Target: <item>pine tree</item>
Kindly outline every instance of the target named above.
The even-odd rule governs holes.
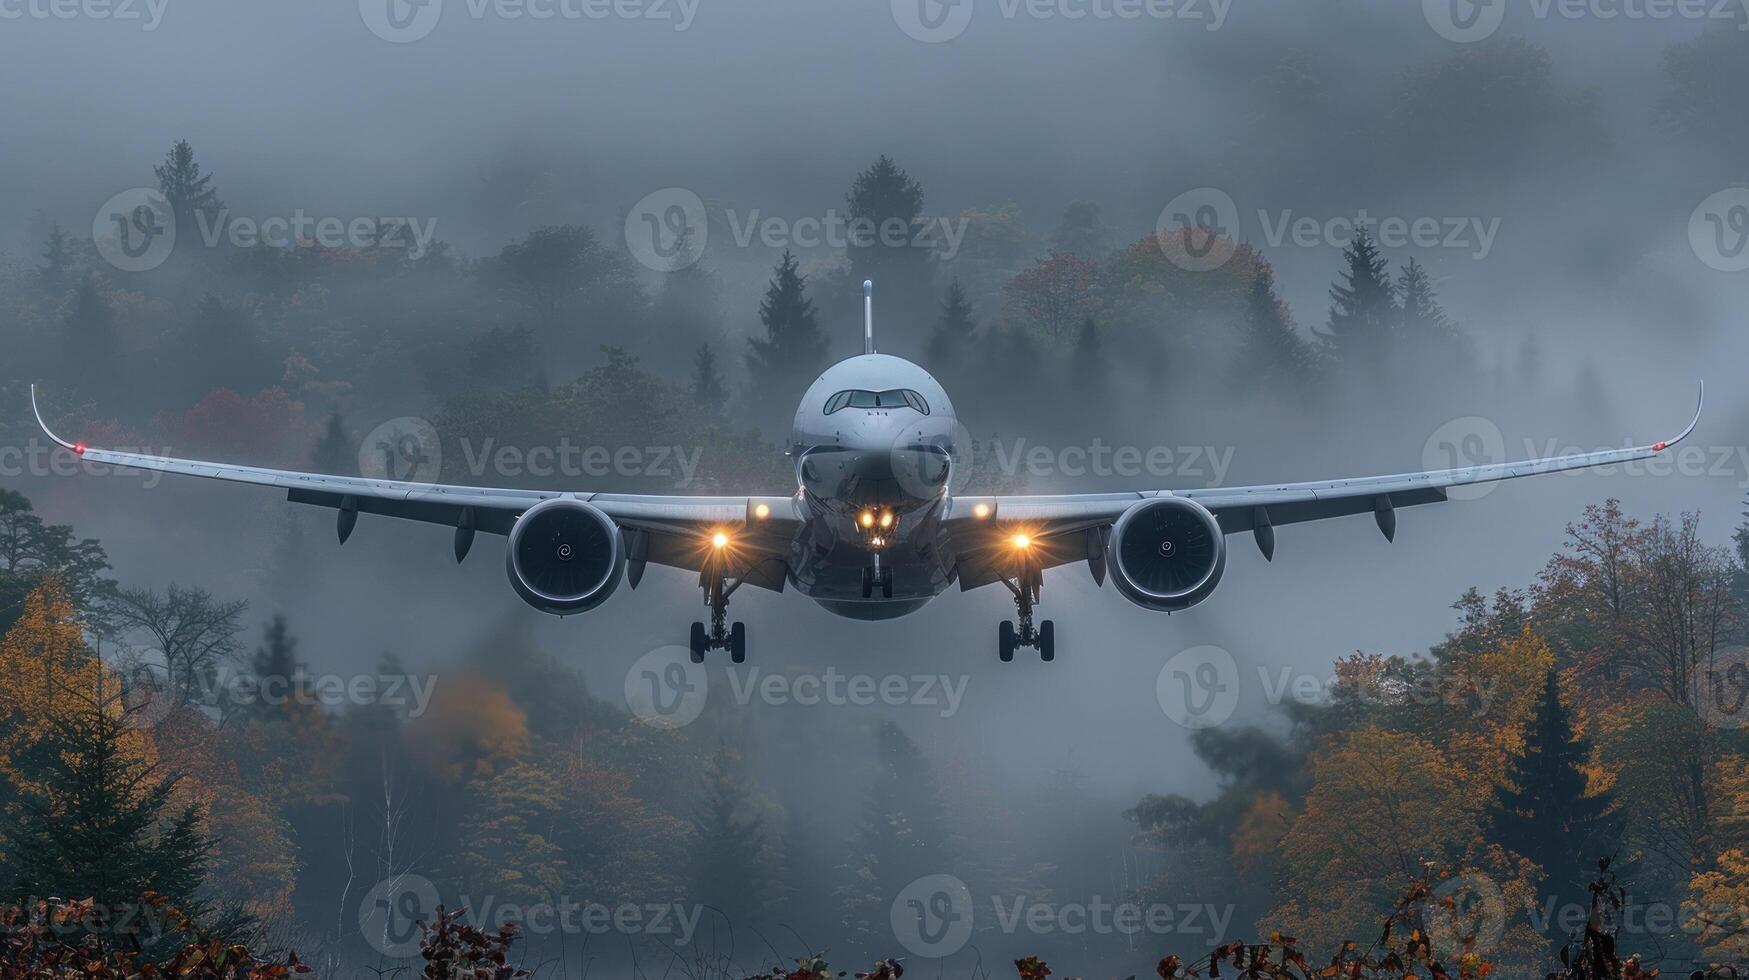
[[[1104,347],[1099,325],[1094,317],[1088,316],[1079,327],[1072,357],[1072,376],[1078,387],[1077,397],[1096,397],[1104,391],[1105,372]]]
[[[6,833],[6,861],[16,873],[12,888],[16,900],[55,896],[91,899],[100,910],[113,911],[138,904],[147,892],[157,893],[185,911],[199,912],[197,892],[205,880],[209,853],[216,842],[201,831],[201,810],[192,804],[173,811],[171,798],[179,779],[146,762],[131,742],[140,738],[113,698],[90,693],[79,707],[60,713],[50,724],[50,738],[60,751],[45,754],[45,766],[23,789]]]
[[[64,341],[65,370],[68,376],[78,378],[94,392],[110,395],[120,380],[115,316],[108,297],[92,273],[86,272],[66,307]]]
[[[911,248],[912,224],[921,217],[924,201],[922,185],[883,154],[875,163],[856,177],[846,198],[850,220],[865,222],[872,226],[872,232],[855,235],[849,245],[852,272],[858,281],[915,261],[927,254],[926,250]],[[886,244],[884,226],[893,221],[903,222],[906,230],[904,244]]]
[[[1104,223],[1098,203],[1076,200],[1066,208],[1050,241],[1051,251],[1069,253],[1088,260],[1099,260],[1115,247],[1115,234]]]
[[[765,338],[750,338],[747,359],[753,392],[762,395],[789,395],[798,381],[824,367],[827,354],[827,341],[818,324],[813,302],[805,295],[805,279],[798,271],[799,263],[787,249],[777,266],[760,307],[760,319],[765,331]]]
[[[1395,319],[1395,291],[1388,277],[1388,265],[1371,236],[1362,229],[1342,254],[1347,268],[1330,291],[1332,305],[1326,330],[1326,339],[1337,355],[1350,364],[1363,364],[1376,369],[1385,365],[1390,335]]]
[[[213,174],[202,172],[188,140],[179,140],[174,143],[163,164],[154,167],[161,194],[170,206],[180,234],[194,241],[197,230],[196,216],[201,214],[208,222],[225,208],[212,185]]]
[[[1452,326],[1436,295],[1431,279],[1424,266],[1412,257],[1401,269],[1396,288],[1401,312],[1401,326],[1407,336],[1426,337],[1450,330]]]
[[[1546,675],[1545,690],[1523,732],[1524,751],[1509,761],[1505,780],[1483,821],[1491,841],[1536,863],[1545,874],[1544,895],[1555,900],[1554,908],[1588,907],[1588,890],[1600,859],[1614,857],[1620,845],[1622,822],[1611,792],[1588,793],[1586,769],[1593,753],[1590,741],[1574,733],[1559,691],[1556,673],[1552,670]],[[1565,938],[1559,934],[1558,919],[1543,924],[1557,945]]]
[[[710,756],[704,776],[703,799],[694,819],[695,831],[692,859],[692,893],[703,906],[721,911],[735,927],[757,926],[768,922],[778,903],[781,876],[766,825],[745,785],[747,777],[737,752],[723,744]]]
[[[937,783],[929,763],[911,739],[893,723],[882,722],[876,736],[878,768],[871,784],[851,848],[850,881],[844,890],[847,932],[864,942],[867,952],[876,952],[883,934],[890,936],[889,915],[892,901],[907,884],[925,875],[946,873],[951,869],[946,841],[945,811]]]
[[[1244,328],[1236,366],[1239,382],[1257,390],[1282,392],[1300,380],[1310,363],[1312,355],[1308,345],[1298,336],[1274,287],[1273,270],[1266,264],[1260,263],[1250,285],[1246,300]]]
[[[314,472],[343,476],[358,475],[358,447],[353,435],[349,432],[341,415],[336,411],[330,415],[322,435],[313,450],[310,465]]]
[[[923,343],[924,337],[906,332],[921,329],[931,315],[934,297],[932,251],[918,234],[923,218],[924,194],[921,184],[885,155],[856,177],[846,199],[852,231],[846,248],[850,275],[844,291],[860,299],[861,283],[872,279],[877,285],[877,300],[888,341]]]
[[[43,254],[44,263],[35,270],[37,286],[48,296],[60,298],[70,287],[76,260],[68,244],[67,236],[57,223],[51,227]]]
[[[663,275],[661,292],[656,297],[650,314],[651,332],[644,338],[652,358],[687,349],[722,336],[724,329],[717,276],[701,260]],[[677,247],[685,250],[687,239],[684,235]]]
[[[941,310],[941,314],[932,331],[927,351],[933,363],[951,364],[971,345],[976,327],[973,309],[957,276],[950,283]]]
[[[302,664],[297,658],[295,638],[290,634],[286,616],[275,613],[265,631],[262,645],[257,648],[250,660],[250,673],[259,695],[250,705],[260,716],[268,718],[286,716],[303,710],[313,704],[312,700],[300,696],[303,692]]]
[[[724,380],[717,366],[716,354],[708,342],[698,348],[694,357],[689,393],[694,401],[711,413],[721,413],[727,404],[728,394]]]

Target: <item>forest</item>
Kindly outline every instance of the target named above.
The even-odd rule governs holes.
[[[1487,324],[1469,310],[1502,263],[1391,240],[1384,224],[1314,249],[1316,288],[1287,287],[1279,256],[1308,250],[1183,215],[1107,211],[1095,182],[1043,213],[1006,202],[943,208],[903,142],[842,173],[815,213],[907,232],[809,248],[747,235],[748,202],[697,193],[703,219],[668,239],[687,259],[652,267],[631,198],[587,221],[532,220],[453,242],[442,219],[368,220],[361,236],[252,236],[231,222],[276,174],[209,167],[227,148],[167,131],[126,165],[159,212],[120,211],[119,243],[85,215],[33,211],[0,264],[0,839],[0,976],[670,977],[985,976],[1248,976],[1676,976],[1749,964],[1749,521],[1667,492],[1653,508],[1618,484],[1559,479],[1534,512],[1554,546],[1436,598],[1445,618],[1413,624],[1423,643],[1358,640],[1318,664],[1230,640],[1247,674],[1316,677],[1313,695],[1265,697],[1220,724],[1176,726],[1156,712],[1117,748],[990,761],[984,741],[1023,728],[1047,745],[1088,715],[1122,715],[1104,696],[1020,697],[990,676],[982,605],[975,641],[871,638],[893,658],[829,668],[943,679],[930,725],[909,709],[772,710],[743,672],[713,670],[700,716],[680,726],[653,724],[617,680],[662,635],[678,639],[697,597],[678,575],[661,588],[663,632],[556,642],[621,614],[613,604],[550,633],[511,600],[425,614],[420,593],[451,564],[444,542],[378,537],[336,553],[331,519],[266,495],[187,494],[170,479],[94,471],[36,431],[27,388],[38,384],[49,424],[85,444],[332,473],[403,476],[463,484],[666,493],[770,493],[795,481],[784,446],[797,397],[824,367],[859,350],[861,281],[875,280],[881,347],[924,364],[950,391],[976,445],[959,491],[1058,490],[1080,475],[1019,466],[1015,445],[1159,447],[1163,419],[1243,478],[1374,461],[1350,434],[1388,425],[1412,451],[1451,419],[1554,416],[1561,429],[1509,435],[1617,445],[1642,432],[1640,402],[1565,333]],[[1443,53],[1402,73],[1361,131],[1378,172],[1344,174],[1402,212],[1418,172],[1508,164],[1573,182],[1609,135],[1610,111],[1543,46],[1517,37]],[[1749,82],[1749,39],[1729,26],[1667,45],[1657,60],[1658,139],[1740,184],[1746,127],[1731,92]],[[1105,637],[1092,612],[1057,673],[1139,646],[1145,687],[1176,651],[1222,631],[1173,619]],[[1293,137],[1301,116],[1335,117],[1309,61],[1289,53],[1249,79],[1257,119]],[[808,619],[754,660],[792,684],[829,642],[809,633],[872,625]],[[117,259],[129,227],[175,227],[175,243],[145,269]],[[1118,598],[1083,592],[1079,567],[1055,571],[1046,599],[1086,610]],[[416,460],[375,441],[412,418],[435,439]],[[1447,548],[1522,529],[1467,525],[1454,500]],[[1440,558],[1365,552],[1410,584]],[[492,200],[541,196],[546,178],[497,175]],[[1340,579],[1358,551],[1335,550],[1292,574]],[[1186,746],[1168,767],[1146,763],[1168,738]],[[1362,606],[1321,617],[1361,634]],[[1103,474],[1100,489],[1136,489],[1134,474]]]

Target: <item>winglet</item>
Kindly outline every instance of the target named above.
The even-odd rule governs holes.
[[[85,448],[83,443],[73,443],[59,437],[49,428],[44,420],[37,402],[36,391],[36,386],[33,382],[30,386],[31,405],[36,419],[41,429],[51,440],[64,447],[82,455]]]
[[[1705,388],[1703,380],[1699,386],[1696,411],[1690,423],[1680,434],[1671,439],[1659,442],[1651,448],[1655,451],[1662,451],[1671,446],[1682,441],[1692,433],[1700,420],[1704,406]]]

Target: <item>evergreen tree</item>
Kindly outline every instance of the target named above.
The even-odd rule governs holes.
[[[1071,374],[1078,387],[1076,398],[1097,398],[1105,389],[1105,378],[1104,347],[1100,328],[1095,318],[1089,315],[1080,326],[1072,356]]]
[[[689,393],[694,401],[711,413],[721,413],[727,404],[728,395],[725,383],[717,364],[716,354],[708,342],[698,348],[694,357]]]
[[[46,524],[35,512],[29,499],[15,491],[0,489],[0,632],[10,629],[25,606],[26,597],[51,576],[82,612],[88,625],[101,626],[107,606],[114,597],[115,583],[103,575],[109,568],[105,551],[96,539],[75,539],[70,526]]]
[[[798,273],[799,263],[787,249],[777,266],[760,307],[760,319],[765,331],[764,338],[750,338],[747,359],[753,393],[760,396],[791,396],[798,381],[823,369],[827,355],[827,340],[819,326],[813,303],[805,294],[805,278]]]
[[[43,254],[44,263],[35,270],[38,288],[45,294],[52,297],[60,297],[70,288],[77,260],[68,245],[67,237],[57,222],[50,229]]]
[[[1243,333],[1236,368],[1240,376],[1237,381],[1255,390],[1282,392],[1300,380],[1312,357],[1311,351],[1295,330],[1284,305],[1275,291],[1273,271],[1267,264],[1260,264],[1247,293]]]
[[[844,292],[859,298],[862,282],[872,280],[876,283],[879,306],[887,328],[883,335],[892,340],[923,342],[922,336],[906,336],[906,331],[917,330],[928,321],[933,303],[932,249],[918,237],[923,217],[924,194],[920,183],[884,155],[856,177],[846,199],[852,233],[846,249],[850,275]]]
[[[1449,331],[1452,327],[1449,318],[1441,306],[1425,267],[1412,257],[1401,269],[1397,283],[1397,295],[1402,315],[1401,324],[1406,336],[1422,338]]]
[[[358,448],[356,440],[348,430],[340,413],[336,412],[330,415],[322,435],[318,440],[313,450],[310,465],[312,472],[343,476],[358,476]]]
[[[284,370],[264,348],[258,336],[255,312],[249,306],[228,304],[217,293],[207,292],[195,306],[184,330],[183,355],[179,360],[195,391],[207,392],[224,388],[249,395],[275,383]]]
[[[224,207],[212,185],[213,174],[203,173],[187,140],[179,140],[174,143],[163,164],[154,167],[160,192],[171,208],[179,235],[190,241],[198,240],[199,227],[196,216],[201,216],[208,225]]]
[[[1523,390],[1533,390],[1542,383],[1544,365],[1544,357],[1540,342],[1534,332],[1527,332],[1517,349],[1516,384]]]
[[[899,892],[918,877],[950,871],[944,808],[937,783],[929,763],[912,740],[891,722],[882,722],[876,735],[877,766],[851,847],[850,882],[845,888],[846,930],[872,954],[890,934],[890,905]]]
[[[100,910],[113,911],[137,905],[148,892],[158,893],[185,911],[200,912],[197,892],[205,880],[209,853],[216,842],[201,831],[201,811],[193,804],[173,811],[171,798],[178,780],[145,761],[135,742],[140,735],[114,701],[97,694],[52,720],[50,740],[60,751],[45,753],[43,769],[23,788],[4,837],[6,862],[14,869],[13,898],[19,900],[52,896],[90,898]]]
[[[693,845],[692,868],[693,894],[702,905],[722,912],[734,927],[757,926],[767,922],[778,904],[781,875],[764,820],[745,785],[747,777],[737,752],[723,744],[710,756],[704,776],[703,799],[693,820],[696,832]]]
[[[972,307],[957,276],[949,285],[941,310],[941,314],[932,331],[928,347],[929,356],[934,363],[949,364],[956,360],[972,343],[976,325]]]
[[[1556,912],[1565,907],[1588,908],[1589,887],[1601,858],[1614,857],[1621,843],[1622,821],[1611,792],[1588,793],[1586,769],[1593,753],[1590,741],[1574,733],[1559,691],[1556,673],[1552,669],[1546,676],[1544,692],[1523,731],[1524,751],[1509,761],[1505,781],[1484,818],[1489,840],[1536,863],[1545,874],[1544,895],[1555,900]],[[1543,924],[1556,946],[1564,940],[1557,919]]]
[[[1100,260],[1115,248],[1115,233],[1104,224],[1100,207],[1095,202],[1076,200],[1066,208],[1050,241],[1050,251],[1068,253],[1087,260]]]
[[[1330,291],[1332,302],[1325,338],[1337,355],[1349,364],[1362,364],[1377,369],[1385,365],[1396,309],[1394,288],[1388,277],[1387,263],[1370,235],[1362,229],[1343,252],[1346,268]]]
[[[290,633],[286,616],[275,613],[266,629],[262,645],[258,646],[250,661],[250,673],[260,695],[252,704],[262,716],[271,717],[283,714],[310,703],[297,697],[299,689],[293,685],[302,685],[302,665],[296,654],[296,640]]]
[[[661,292],[656,296],[650,316],[651,330],[642,339],[645,343],[639,348],[653,360],[670,356],[677,351],[691,349],[722,337],[724,329],[717,277],[702,260],[663,275]]]
[[[86,272],[66,307],[64,341],[65,371],[67,376],[79,378],[93,391],[112,393],[119,381],[119,365],[115,316],[108,297],[92,273]]]

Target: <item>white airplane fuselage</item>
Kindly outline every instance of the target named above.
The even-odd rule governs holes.
[[[940,535],[940,519],[948,498],[957,419],[947,392],[927,371],[912,362],[890,355],[871,353],[851,357],[828,368],[808,389],[796,411],[791,443],[806,519],[791,548],[789,583],[833,613],[856,619],[890,619],[916,611],[954,582],[954,561]],[[871,591],[864,586],[872,570],[877,584]],[[879,580],[880,575],[889,576],[890,590]]]

